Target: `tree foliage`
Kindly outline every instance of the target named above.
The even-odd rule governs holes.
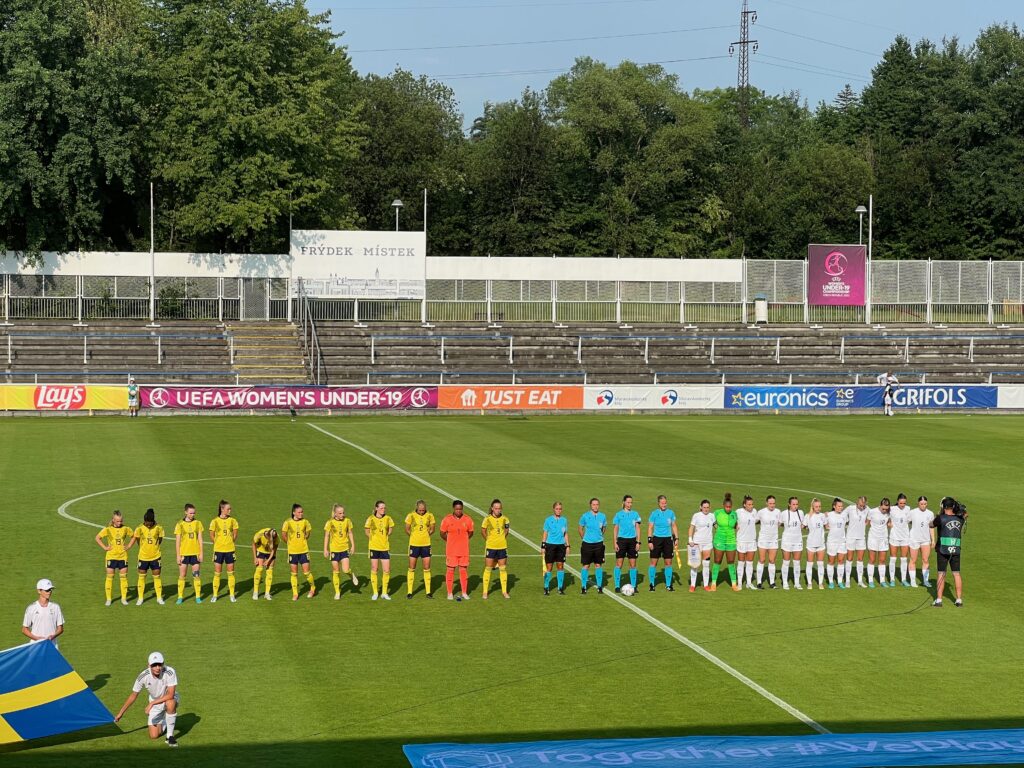
[[[8,0],[0,5],[0,248],[26,251],[146,247],[149,235],[149,183],[155,186],[157,248],[181,250],[283,251],[289,228],[393,228],[392,199],[402,199],[401,228],[420,228],[424,189],[428,189],[431,253],[800,258],[808,241],[850,241],[857,236],[856,206],[875,199],[875,254],[883,258],[1024,258],[1024,37],[1016,26],[992,25],[971,44],[894,39],[861,93],[846,84],[831,102],[809,109],[797,93],[773,95],[751,91],[749,128],[738,121],[734,88],[688,92],[661,66],[578,60],[569,72],[511,101],[487,104],[467,129],[451,88],[400,68],[386,76],[355,73],[341,39],[301,0]]]

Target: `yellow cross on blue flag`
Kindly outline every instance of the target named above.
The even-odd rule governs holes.
[[[0,744],[5,744],[66,733],[113,722],[112,715],[65,659],[50,640],[24,645],[0,652]]]

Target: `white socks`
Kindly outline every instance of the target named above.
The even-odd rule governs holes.
[[[908,579],[908,558],[904,557],[900,557],[900,565],[902,581],[906,582]]]
[[[753,579],[754,577],[754,562],[751,560],[745,562],[746,568],[746,576],[748,588],[754,588],[754,583]]]
[[[691,588],[695,588],[698,574],[698,570],[691,568],[690,571],[690,584]]]
[[[856,562],[858,583],[863,583],[864,579],[864,564],[862,560],[857,560]],[[849,586],[850,580],[850,564],[848,561],[847,568],[847,583]]]
[[[824,561],[818,561],[817,566],[818,579],[819,585],[824,584],[825,574],[825,565]],[[808,583],[810,583],[810,579],[808,579]]]
[[[897,557],[893,556],[890,556],[888,565],[889,569],[888,572],[890,575],[890,580],[895,581]],[[904,569],[904,580],[905,578],[905,567]],[[905,558],[904,563],[905,565]]]
[[[834,580],[835,566],[832,564],[828,564],[826,567],[827,577],[830,584],[834,584]]]
[[[783,588],[788,590],[789,582],[789,575],[790,565],[791,561],[783,560],[781,567],[781,573]]]
[[[761,584],[763,580],[763,575],[765,566],[763,562],[758,561],[756,568],[756,583]]]
[[[173,735],[176,722],[176,713],[170,713],[165,713],[166,727],[166,737],[170,739]]]
[[[702,561],[702,568],[703,584],[705,587],[710,585],[710,561],[706,559]]]

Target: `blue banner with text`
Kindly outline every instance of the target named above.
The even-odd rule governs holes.
[[[584,741],[554,741],[490,744],[406,744],[403,749],[413,768],[549,768],[553,766],[646,766],[650,768],[744,768],[756,762],[757,768],[864,768],[872,766],[914,766],[1024,764],[1024,729],[1004,730],[951,731],[923,733],[833,734],[796,737],[691,737],[655,739],[624,739]]]
[[[883,404],[883,388],[878,386],[766,386],[725,386],[724,406],[727,410],[762,410],[882,409]],[[998,387],[978,385],[914,384],[896,387],[893,393],[893,405],[895,409],[984,409],[997,407]]]

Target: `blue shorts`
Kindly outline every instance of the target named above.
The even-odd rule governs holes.
[[[214,552],[214,564],[235,564],[235,552]]]
[[[127,561],[123,560],[106,560],[106,568],[116,570],[127,569]]]
[[[349,554],[348,550],[341,551],[331,552],[331,562],[341,562],[342,560],[349,559]]]
[[[409,557],[416,558],[431,558],[431,546],[410,546],[409,551]]]
[[[485,559],[499,560],[508,559],[507,549],[485,549]]]
[[[198,566],[200,563],[199,559],[197,555],[186,555],[181,557],[181,565],[194,565]]]
[[[161,562],[159,558],[155,560],[139,560],[138,565],[138,570],[142,572],[150,570],[161,570]]]
[[[390,560],[390,552],[386,550],[370,550],[370,560]]]
[[[290,565],[309,564],[309,558],[307,553],[300,554],[289,554],[289,561]]]
[[[261,552],[257,552],[256,559],[262,567],[267,567],[271,566],[276,559],[276,555],[272,555],[268,553]]]

